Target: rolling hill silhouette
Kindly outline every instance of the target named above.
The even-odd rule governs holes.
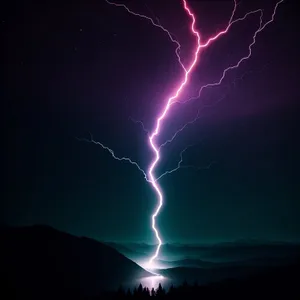
[[[51,298],[58,295],[79,296],[91,296],[98,295],[107,290],[114,289],[131,278],[138,278],[152,275],[114,249],[104,244],[92,239],[80,237],[76,237],[59,231],[47,226],[33,226],[20,228],[4,227],[0,228],[0,238],[2,247],[2,255],[0,256],[2,291],[4,290],[14,298],[29,296],[30,298],[39,297],[40,299]]]

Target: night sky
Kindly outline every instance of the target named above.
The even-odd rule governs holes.
[[[89,132],[93,134],[93,138],[112,148],[120,156],[129,156],[146,169],[153,157],[150,151],[147,136],[140,125],[133,122],[129,118],[143,121],[146,128],[152,129],[157,115],[183,75],[174,55],[175,48],[164,33],[147,22],[129,14],[123,9],[108,5],[104,0],[94,1],[76,1],[72,4],[38,1],[16,2],[1,8],[1,94],[3,129],[2,137],[3,183],[0,212],[2,223],[13,225],[47,224],[68,232],[104,240],[154,242],[154,236],[150,228],[150,216],[156,204],[155,194],[140,172],[131,164],[115,161],[102,147],[80,141],[76,138],[89,138]],[[258,36],[252,57],[237,70],[230,72],[220,87],[206,90],[200,98],[187,104],[175,105],[165,123],[160,142],[171,137],[178,128],[195,116],[197,109],[201,109],[201,118],[179,135],[175,141],[162,150],[163,157],[156,175],[176,166],[181,151],[188,145],[194,145],[184,153],[183,163],[204,168],[214,162],[208,170],[183,169],[160,180],[166,200],[158,220],[164,242],[213,242],[240,239],[295,240],[300,239],[300,196],[299,173],[300,163],[299,122],[299,37],[296,28],[298,16],[290,1],[286,1],[278,9],[275,21]],[[226,66],[234,63],[247,52],[251,37],[258,25],[259,17],[255,15],[233,27],[231,32],[200,55],[200,61],[181,99],[183,101],[196,94],[201,85],[217,80]],[[189,32],[189,21],[178,1],[126,1],[130,8],[153,17],[157,16],[162,24],[172,32],[182,44],[183,62],[188,64],[196,40]],[[198,19],[196,24],[204,39],[226,25],[232,9],[233,1],[189,1]],[[242,1],[236,14],[241,17],[248,9],[265,8],[266,19],[270,17],[275,1]]]

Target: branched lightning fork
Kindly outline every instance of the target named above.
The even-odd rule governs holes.
[[[135,12],[131,10],[124,4],[115,3],[108,0],[105,0],[108,4],[113,5],[117,7],[121,7],[123,8],[129,13],[133,15],[147,20],[151,22],[152,25],[160,29],[167,34],[170,40],[177,45],[177,47],[175,51],[178,61],[184,71],[186,71],[185,67],[181,61],[180,54],[180,50],[181,46],[179,42],[172,36],[171,32],[161,25],[157,17],[156,19],[156,23],[151,17],[141,14]]]
[[[156,121],[156,125],[154,130],[149,137],[149,141],[155,155],[155,158],[151,164],[148,173],[150,179],[153,187],[156,192],[158,196],[159,202],[152,217],[152,228],[155,233],[158,243],[156,250],[153,256],[149,259],[149,264],[151,267],[153,260],[157,258],[162,242],[158,231],[156,227],[156,218],[163,204],[163,195],[159,185],[157,183],[153,172],[157,164],[160,159],[159,149],[155,143],[155,137],[158,136],[161,128],[161,123],[165,118],[169,110],[174,99],[176,99],[180,94],[188,81],[190,72],[192,71],[195,66],[197,62],[198,56],[200,49],[200,37],[199,33],[195,29],[195,17],[188,6],[186,0],[183,0],[183,5],[185,10],[192,21],[191,27],[191,31],[197,38],[197,47],[194,53],[194,58],[191,64],[188,69],[186,69],[184,78],[176,91],[174,95],[169,98],[166,105],[163,109]]]
[[[139,120],[136,120],[131,117],[129,117],[129,121],[130,119],[133,123],[138,124],[142,127],[143,131],[148,134],[149,132],[148,128],[147,130],[143,122]]]
[[[186,123],[179,129],[175,132],[171,138],[167,140],[159,146],[159,150],[167,145],[167,144],[172,143],[179,133],[183,131],[186,127],[196,122],[200,117],[200,111],[202,110],[198,109],[197,112],[196,116],[191,120]]]
[[[100,146],[105,150],[106,150],[110,153],[113,158],[119,161],[124,161],[128,162],[136,167],[142,173],[144,177],[147,182],[150,182],[145,171],[140,167],[138,163],[127,157],[119,157],[115,155],[114,151],[110,148],[106,146],[102,143],[94,140],[92,135],[90,133],[90,139],[82,138],[77,138],[77,140],[92,143]]]
[[[158,177],[157,177],[156,181],[158,181],[166,175],[171,174],[175,172],[180,169],[189,168],[197,170],[205,170],[210,169],[211,166],[217,162],[213,161],[206,166],[204,167],[199,167],[192,165],[182,165],[183,161],[183,155],[187,149],[191,147],[193,145],[190,145],[183,149],[180,154],[180,159],[177,165],[174,169],[169,170],[165,172]]]
[[[189,99],[188,101],[198,99],[201,95],[202,91],[207,88],[218,86],[222,83],[226,75],[230,70],[237,69],[241,64],[243,62],[247,60],[251,57],[252,53],[252,48],[255,44],[257,35],[264,30],[266,26],[267,26],[274,21],[275,16],[277,9],[280,4],[284,2],[284,0],[280,0],[282,1],[277,2],[275,6],[271,17],[269,21],[268,21],[263,24],[263,10],[261,9],[256,10],[248,13],[242,18],[240,20],[244,19],[246,16],[255,13],[260,12],[260,21],[258,29],[255,32],[252,39],[252,43],[249,45],[248,50],[248,54],[243,57],[234,65],[227,67],[222,73],[222,75],[218,82],[213,83],[210,83],[203,86],[200,89],[197,96]],[[184,103],[187,102],[186,100]],[[233,21],[232,24],[234,23]]]
[[[188,126],[193,124],[201,118],[201,117],[200,113],[206,108],[214,106],[218,103],[222,101],[226,96],[227,95],[224,95],[216,101],[211,104],[204,104],[202,107],[202,109],[199,108],[195,117],[191,120],[186,123],[181,127],[173,134],[171,138],[170,138],[160,145],[159,149],[163,148],[164,147],[168,144],[172,143],[178,135],[179,134]]]

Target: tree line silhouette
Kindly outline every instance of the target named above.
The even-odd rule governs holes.
[[[163,288],[161,284],[159,284],[158,288],[154,289],[154,288],[150,289],[147,287],[143,287],[141,284],[133,289],[125,289],[121,285],[115,295],[115,298],[120,299],[131,298],[144,299],[152,297],[161,298],[169,298],[171,299],[179,297],[183,298],[184,297],[188,297],[188,299],[198,299],[199,294],[203,298],[207,298],[204,296],[212,296],[212,291],[214,295],[216,291],[215,287],[201,286],[196,282],[192,285],[185,281],[181,286],[177,286],[171,285],[167,290]]]
[[[129,298],[142,299],[146,299],[151,297],[169,299],[228,299],[264,299],[300,299],[300,291],[296,273],[291,269],[287,269],[288,272],[283,272],[282,276],[277,276],[276,272],[258,275],[249,278],[239,279],[230,279],[220,282],[207,285],[200,285],[196,282],[193,284],[189,284],[186,280],[181,286],[175,286],[171,285],[168,289],[164,289],[160,283],[157,289],[144,287],[141,284],[133,289],[126,289],[121,286],[114,295],[113,299],[125,299]]]
[[[166,295],[166,292],[160,283],[157,289],[152,288],[151,290],[147,287],[143,287],[142,284],[139,284],[139,286],[132,289],[128,288],[126,292],[122,286],[117,290],[116,296],[119,298],[132,297],[143,298],[154,297],[158,297]]]

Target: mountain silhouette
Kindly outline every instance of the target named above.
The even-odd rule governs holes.
[[[104,244],[92,239],[82,237],[78,237],[59,231],[47,226],[17,227],[2,227],[0,230],[0,238],[2,247],[2,253],[0,257],[2,291],[4,290],[14,298],[29,296],[31,298],[37,297],[41,299],[52,298],[57,295],[78,296],[92,296],[99,295],[104,291],[116,289],[119,285],[133,278],[140,278],[152,275],[114,249]]]
[[[123,245],[119,243],[113,242],[106,242],[105,244],[115,249],[122,254],[127,257],[134,260],[135,259],[139,258],[143,258],[147,257],[146,253],[136,251]]]

